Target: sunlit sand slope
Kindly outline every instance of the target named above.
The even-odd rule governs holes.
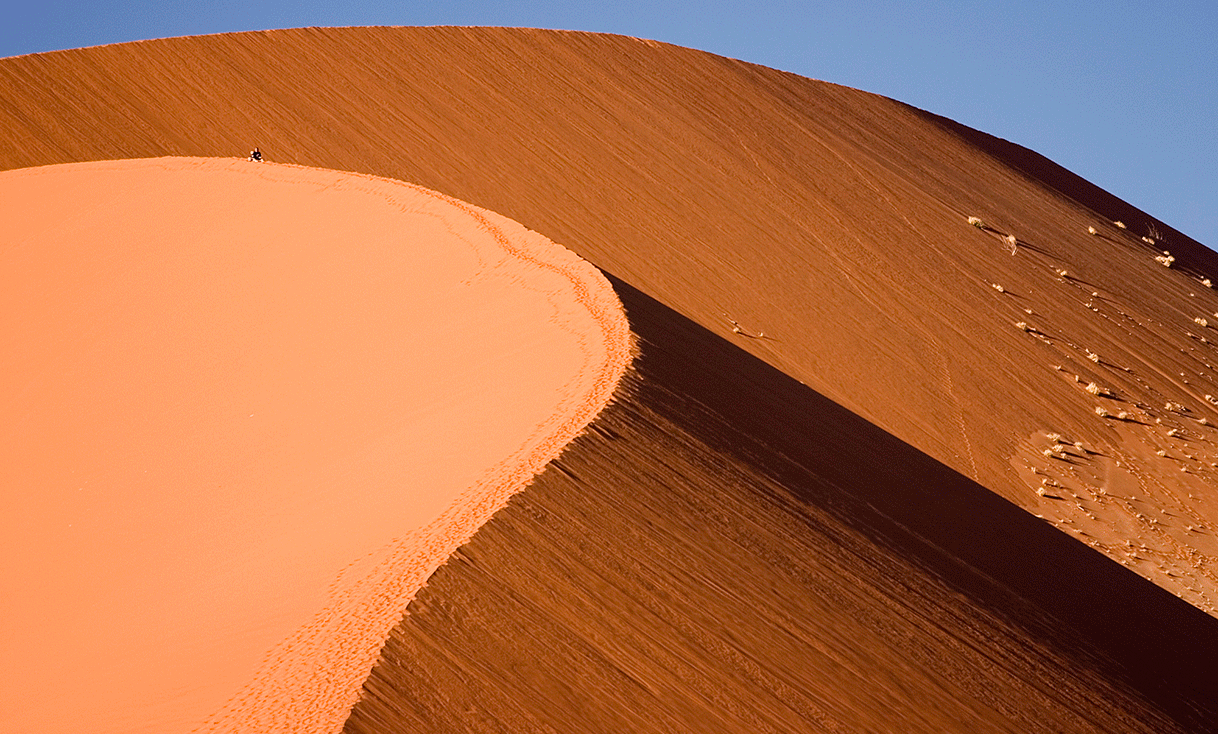
[[[340,728],[391,627],[426,577],[512,494],[522,488],[606,404],[629,359],[629,337],[622,309],[604,276],[572,253],[507,219],[416,186],[356,174],[234,160],[171,158],[54,166],[0,173],[0,378],[1,554],[0,587],[0,731],[13,732],[333,731]]]
[[[1033,153],[892,100],[688,49],[622,37],[523,29],[367,28],[294,30],[164,40],[22,57],[0,61],[0,167],[163,154],[234,156],[258,144],[273,159],[410,180],[504,214],[548,236],[910,444],[1208,611],[1218,602],[1218,467],[1217,295],[1201,281],[1218,279],[1216,254]],[[1174,259],[1168,268],[1155,261],[1166,249]]]

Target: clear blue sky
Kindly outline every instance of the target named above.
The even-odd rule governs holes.
[[[1218,0],[1056,0],[945,0],[938,2],[848,0],[793,2],[642,0],[590,3],[544,0],[517,3],[462,0],[440,2],[214,0],[208,3],[117,1],[18,0],[0,14],[0,57],[43,51],[159,37],[300,26],[391,25],[493,25],[572,29],[628,34],[706,50],[889,96],[1032,148],[1207,245],[1218,250]]]

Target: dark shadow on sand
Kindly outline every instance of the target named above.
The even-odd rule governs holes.
[[[973,600],[1071,660],[1084,661],[1108,679],[1121,682],[1191,731],[1218,731],[1218,621],[744,351],[610,275],[641,344],[642,356],[637,363],[644,390],[665,391],[644,400],[712,447],[762,467],[804,502],[836,515],[861,532],[918,563]],[[692,401],[735,429],[727,434],[712,421],[693,420],[680,408]]]

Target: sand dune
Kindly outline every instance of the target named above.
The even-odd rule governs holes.
[[[229,160],[170,158],[43,167],[0,174],[4,344],[4,488],[4,669],[0,730],[30,732],[281,731],[284,720],[310,732],[339,729],[390,628],[428,575],[552,458],[605,405],[630,356],[625,320],[607,281],[575,255],[499,216],[414,186],[339,172]]]
[[[1187,237],[1023,149],[885,98],[695,51],[616,36],[512,29],[298,29],[155,41],[15,58],[0,64],[0,124],[14,144],[0,153],[0,167],[175,153],[224,157],[260,144],[273,159],[413,181],[503,214],[546,235],[946,464],[1004,496],[1100,543],[1101,550],[1207,610],[1218,602],[1218,582],[1208,560],[1218,549],[1208,524],[1218,511],[1215,431],[1195,419],[1218,420],[1211,342],[1193,320],[1218,313],[1218,296],[1199,280],[1218,278],[1218,256]],[[1083,506],[1040,498],[1034,468],[1077,493],[1094,477],[1072,477],[1059,461],[1041,462],[1047,434],[1058,434],[1119,460],[1142,490]],[[1083,391],[1093,381],[1132,406],[1141,426],[1095,418],[1102,401]],[[1113,527],[1133,529],[1152,552],[1133,560]],[[1129,497],[1148,497],[1180,520],[1149,524],[1154,510]],[[730,320],[775,338],[757,341],[733,334]],[[1164,249],[1178,258],[1171,269],[1154,262]],[[969,215],[993,225],[990,233],[967,226]],[[1015,258],[999,232],[1022,242]],[[1021,321],[1050,339],[1016,329]],[[1173,476],[1168,487],[1144,478]]]
[[[557,465],[441,572],[397,632],[348,727],[369,732],[407,723],[435,730],[587,730],[1202,731],[1216,728],[1215,621],[1218,539],[1218,377],[1215,373],[1218,255],[1032,152],[889,99],[686,49],[622,37],[526,30],[432,29],[308,29],[166,40],[15,58],[0,62],[0,127],[13,143],[0,151],[0,167],[170,154],[231,156],[259,144],[271,159],[405,179],[490,209],[554,238],[617,278],[643,343],[642,383]]]

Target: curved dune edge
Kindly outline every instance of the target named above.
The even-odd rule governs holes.
[[[538,444],[507,457],[461,496],[440,517],[425,528],[399,538],[343,571],[330,586],[330,603],[308,623],[270,652],[254,679],[196,732],[340,732],[390,633],[426,580],[515,494],[523,490],[612,401],[614,392],[633,359],[633,340],[625,313],[611,285],[594,266],[566,249],[508,219],[443,194],[404,182],[393,182],[448,204],[476,222],[508,256],[566,277],[576,300],[588,310],[598,327],[607,357],[594,373],[582,376],[587,389],[575,405],[559,405],[551,419],[539,426],[531,438],[544,436]],[[377,177],[347,174],[378,181]]]
[[[16,233],[16,247],[3,252],[15,287],[6,297],[17,306],[6,328],[16,335],[18,345],[26,335],[29,316],[42,313],[43,303],[56,304],[68,294],[64,313],[75,307],[75,302],[89,300],[88,289],[78,289],[73,283],[88,283],[105,298],[110,282],[103,270],[93,270],[91,257],[111,258],[125,278],[119,289],[145,290],[145,285],[131,286],[130,283],[146,283],[148,263],[122,259],[135,244],[115,239],[106,226],[97,226],[91,218],[100,208],[107,213],[105,222],[134,223],[141,237],[146,229],[151,237],[163,237],[158,212],[150,212],[184,194],[193,207],[194,224],[183,228],[184,221],[172,225],[185,232],[185,239],[158,239],[149,251],[154,262],[172,252],[177,274],[192,273],[199,265],[190,259],[200,242],[207,268],[230,262],[221,258],[213,262],[208,237],[210,223],[220,222],[217,230],[237,239],[215,245],[246,257],[257,257],[232,230],[242,229],[242,214],[235,209],[217,208],[217,201],[241,200],[238,209],[261,212],[263,202],[258,198],[258,186],[268,184],[305,190],[328,213],[334,208],[335,196],[343,202],[358,199],[391,219],[400,213],[408,215],[400,231],[377,229],[374,223],[372,232],[347,218],[366,210],[338,205],[341,218],[330,220],[342,233],[362,232],[363,242],[341,238],[328,240],[331,253],[338,253],[334,264],[346,268],[342,262],[355,255],[367,262],[369,253],[396,252],[398,260],[384,264],[385,273],[371,272],[380,282],[356,280],[355,289],[367,283],[369,293],[347,290],[350,273],[321,269],[318,283],[333,282],[343,295],[364,308],[385,303],[370,299],[388,295],[392,302],[410,295],[411,303],[443,291],[441,303],[449,304],[455,292],[458,299],[491,298],[482,302],[482,310],[451,314],[446,311],[435,313],[436,325],[400,321],[413,313],[411,306],[388,310],[382,318],[401,325],[394,331],[410,342],[388,353],[420,354],[423,362],[450,365],[454,358],[469,364],[485,356],[488,366],[467,370],[459,364],[457,375],[476,375],[489,384],[465,383],[452,386],[462,393],[451,397],[443,390],[425,392],[426,381],[408,384],[411,393],[427,395],[425,403],[403,402],[395,409],[384,408],[394,420],[423,426],[388,436],[391,453],[404,436],[434,429],[418,414],[429,410],[451,415],[454,405],[461,404],[464,416],[473,400],[477,423],[467,427],[478,433],[495,432],[494,444],[480,442],[477,455],[466,467],[454,467],[449,457],[439,464],[440,474],[430,465],[427,473],[406,477],[414,486],[382,484],[394,496],[411,503],[422,493],[439,499],[421,517],[416,510],[399,516],[420,518],[412,527],[409,520],[398,530],[399,509],[382,516],[381,531],[367,538],[357,553],[342,553],[323,566],[321,575],[311,575],[309,600],[325,600],[324,604],[300,606],[296,597],[292,621],[277,631],[273,624],[258,634],[264,642],[241,653],[245,655],[234,669],[255,671],[251,678],[243,671],[224,679],[224,684],[198,678],[199,675],[211,676],[203,664],[192,662],[192,650],[170,645],[168,653],[196,671],[195,691],[192,682],[165,677],[171,686],[180,686],[171,697],[163,697],[165,685],[157,681],[147,691],[137,692],[140,701],[155,701],[147,710],[143,704],[133,705],[125,698],[109,702],[118,709],[91,713],[86,731],[339,731],[390,630],[401,617],[416,592],[433,572],[510,498],[557,456],[611,400],[619,380],[632,360],[633,340],[619,300],[608,282],[594,266],[540,235],[509,219],[415,185],[359,174],[290,165],[256,165],[235,159],[163,158],[73,164],[6,172],[6,184],[11,195],[6,203],[11,206],[0,207],[0,221],[12,221]],[[271,270],[271,278],[296,279],[297,256],[302,253],[291,234],[272,225],[271,232],[251,236],[282,240],[274,245],[287,260],[272,262],[286,270]],[[83,253],[86,257],[72,262],[73,270],[60,280],[55,276],[58,291],[42,292],[47,272],[29,269],[51,255],[43,252]],[[428,334],[434,336],[452,331],[458,340],[480,335],[502,352],[506,345],[513,355],[489,352],[478,342],[478,348],[444,355],[428,344]],[[37,239],[38,223],[62,220],[73,227],[71,245],[52,244],[49,247]],[[104,658],[93,656],[102,687],[119,685],[123,688],[158,675],[156,665],[146,667],[142,677],[107,676],[102,671],[110,667]],[[482,425],[482,418],[495,419],[495,406],[527,416],[531,430],[521,431],[520,419],[511,422],[516,432],[503,433],[501,420]],[[205,297],[214,302],[245,303],[230,297],[231,291],[215,289],[213,282],[189,274],[191,284],[203,283]],[[355,365],[355,380],[362,382],[368,366],[358,362],[356,354],[328,351],[337,361]],[[508,312],[504,320],[490,312],[476,327],[467,322],[488,308],[510,308],[513,304],[520,304],[522,312]],[[75,193],[63,199],[72,209],[62,210],[63,203],[52,203],[59,180],[72,181]],[[49,445],[44,450],[51,462],[69,465],[76,455]],[[459,442],[442,456],[468,457],[470,450],[460,434],[439,440]],[[400,250],[401,244],[421,243],[422,251],[451,253],[420,262],[413,250]],[[114,177],[126,176],[142,187],[137,196],[122,200],[124,190]],[[208,615],[210,608],[224,599],[205,595],[215,590],[195,592],[200,602],[195,608]],[[147,289],[168,289],[172,300],[187,303],[192,294],[176,292],[166,282],[147,283]],[[316,314],[330,294],[310,290],[307,314]],[[374,436],[378,444],[363,448],[355,458],[367,462],[369,455],[375,459],[386,436]],[[395,277],[385,277],[405,267],[418,288],[413,293]],[[174,330],[184,333],[188,345],[201,338],[186,322],[174,323]],[[102,583],[128,595],[127,587],[109,577],[93,574],[92,583]],[[19,380],[23,369],[45,369],[37,356],[16,362]],[[436,273],[442,273],[447,291],[418,286]],[[127,655],[127,650],[115,652],[124,659],[116,661],[127,668],[143,664],[141,657]],[[561,369],[533,367],[540,355],[549,355]],[[363,499],[355,486],[351,495],[340,480],[340,501]],[[322,521],[351,533],[352,526],[323,513]],[[163,359],[158,353],[137,357],[137,364],[152,366]],[[371,380],[365,390],[376,390],[384,382],[384,374],[366,373]],[[107,317],[101,328],[133,329],[130,325],[109,326],[125,322],[114,317]],[[159,598],[162,587],[141,580],[140,588]],[[43,464],[13,465],[34,478]],[[543,346],[548,343],[538,339],[554,340],[565,345],[561,355]],[[32,403],[36,409],[51,414],[58,402]],[[265,654],[262,663],[255,666],[257,654],[276,639],[282,640]],[[124,502],[141,502],[139,491],[133,485]],[[251,598],[264,599],[269,606],[280,606],[278,597],[274,601],[263,592]],[[4,449],[19,455],[24,444],[20,440]],[[303,493],[304,502],[324,508],[312,494]],[[431,224],[420,230],[409,216],[417,216]],[[57,447],[71,434],[51,433]],[[538,380],[521,372],[536,370],[548,376]],[[102,191],[96,199],[80,193],[89,188]],[[6,483],[8,491],[17,492],[20,478]],[[182,580],[193,578],[185,568],[173,575]],[[436,477],[443,486],[430,488],[426,476]],[[40,730],[57,731],[56,724],[43,721]],[[260,609],[257,614],[281,615],[280,609]],[[145,637],[142,622],[136,621],[135,636]],[[307,534],[298,534],[302,543],[312,543],[316,538]],[[267,625],[271,616],[243,622]],[[383,238],[383,243],[370,249],[362,244]],[[120,433],[110,442],[121,448],[124,440]],[[195,490],[199,480],[181,486],[188,492]],[[263,494],[258,484],[245,487],[254,494]],[[142,620],[145,614],[133,614],[125,624],[131,628],[130,620]],[[277,283],[257,281],[257,283],[276,286],[265,290],[279,293]],[[309,262],[310,272],[315,275],[320,260]],[[144,574],[141,563],[130,566],[135,574]],[[180,179],[154,178],[167,171]],[[528,326],[544,319],[544,331]],[[170,494],[179,494],[178,488],[163,482],[157,486],[176,490]],[[19,234],[28,221],[33,235]],[[488,334],[487,329],[503,329],[503,336]],[[144,465],[133,471],[128,460],[124,472],[143,471]],[[322,349],[335,350],[338,344],[323,343]],[[398,462],[407,467],[415,466],[416,459]],[[515,372],[500,372],[502,366],[511,364]],[[317,396],[306,394],[300,398],[313,403]],[[292,552],[313,551],[294,544]],[[320,502],[335,502],[336,496],[321,497]],[[60,605],[69,608],[83,606],[72,601]],[[49,492],[63,491],[44,481]],[[311,211],[300,220],[316,221]],[[158,515],[149,520],[158,526],[163,520]],[[315,481],[334,481],[331,473]],[[165,517],[166,527],[174,527],[172,517]],[[327,578],[341,568],[326,589]],[[32,707],[21,714],[38,716]],[[496,294],[521,293],[511,299]],[[454,377],[433,383],[449,385]],[[221,288],[231,288],[234,281],[225,281]],[[376,401],[388,405],[388,394]],[[129,217],[127,210],[134,208],[139,213]],[[72,328],[90,330],[88,323]],[[418,446],[406,453],[420,455]],[[352,476],[358,477],[358,468],[351,466]],[[442,476],[459,477],[457,481],[447,481]],[[254,240],[256,249],[267,240]],[[211,177],[182,179],[182,175]],[[358,329],[365,327],[361,322],[351,322]],[[81,388],[91,402],[88,391],[95,388]],[[95,674],[77,671],[89,679]],[[69,216],[59,216],[58,211],[69,211]],[[410,236],[429,238],[425,240],[411,240]],[[513,382],[516,374],[525,384]],[[222,189],[225,193],[218,197],[212,194]],[[279,494],[267,494],[270,502]],[[203,548],[214,556],[215,548]],[[109,411],[111,403],[99,404]],[[334,394],[346,398],[345,390]],[[182,318],[175,312],[168,319]],[[364,273],[354,266],[350,272]],[[24,704],[35,708],[35,700]],[[34,335],[31,345],[40,344]],[[140,215],[149,212],[146,222]],[[436,261],[444,266],[436,271]],[[494,445],[494,453],[484,447]],[[314,466],[310,461],[298,466]],[[77,622],[69,622],[72,627],[81,626]],[[342,569],[351,558],[358,558]],[[136,354],[122,347],[124,353]],[[71,487],[75,499],[76,485]]]

